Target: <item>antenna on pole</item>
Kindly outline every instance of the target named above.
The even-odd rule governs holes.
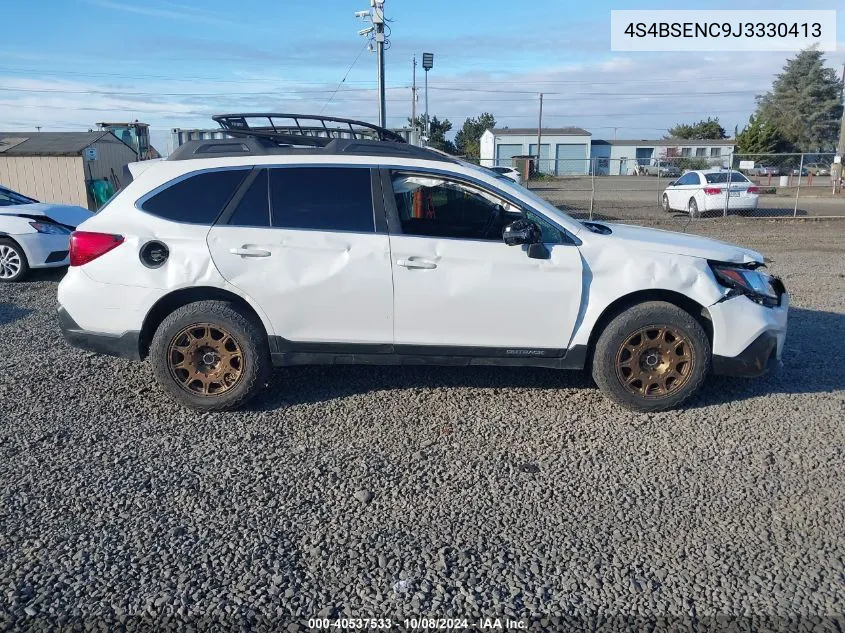
[[[371,22],[373,26],[360,30],[359,35],[367,37],[371,40],[368,49],[373,50],[373,41],[377,54],[378,103],[379,111],[378,123],[381,128],[386,126],[385,72],[385,62],[384,55],[386,39],[385,31],[384,0],[370,0],[371,10],[356,11],[355,16],[361,19]]]

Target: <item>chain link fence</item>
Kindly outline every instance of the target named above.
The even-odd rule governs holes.
[[[523,174],[530,173],[527,186],[569,214],[579,218],[598,219],[646,224],[736,216],[763,218],[845,217],[845,194],[834,194],[831,176],[834,153],[811,154],[727,154],[723,156],[666,156],[644,159],[624,159],[602,158],[557,160],[553,159],[515,158],[512,166]]]

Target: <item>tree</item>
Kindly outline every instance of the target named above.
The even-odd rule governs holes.
[[[757,97],[757,118],[771,123],[787,142],[798,151],[805,152],[831,151],[835,148],[838,138],[839,123],[842,116],[841,92],[842,84],[833,69],[825,67],[823,54],[814,47],[802,51],[794,58],[788,60],[781,73],[777,75],[770,91]]]
[[[467,118],[462,127],[457,133],[455,139],[455,145],[458,153],[467,157],[476,158],[480,158],[480,138],[487,129],[495,128],[496,122],[495,117],[491,114],[486,112],[474,118]]]
[[[430,137],[427,146],[454,154],[456,150],[454,143],[446,139],[446,135],[452,128],[451,122],[447,119],[440,120],[435,116],[430,116],[429,122],[430,130]],[[420,130],[425,130],[425,117],[420,114],[415,121],[409,118],[409,125]]]
[[[671,165],[677,167],[680,171],[691,170],[697,170],[706,169],[710,166],[706,158],[682,156],[680,147],[666,147],[658,158],[661,166],[666,165]]]
[[[747,125],[736,136],[736,154],[763,154],[789,151],[791,148],[775,126],[761,117],[752,115]]]
[[[725,139],[727,136],[725,129],[720,125],[718,117],[714,118],[708,118],[692,124],[677,124],[668,130],[668,135],[664,138],[697,139]]]

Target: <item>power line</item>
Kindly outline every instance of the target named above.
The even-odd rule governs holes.
[[[544,112],[544,118],[565,118],[624,117],[661,116],[665,117],[690,114],[700,114],[700,110],[687,111],[635,112],[609,113],[601,113],[591,112],[558,114]],[[87,107],[78,107],[67,105],[24,104],[17,102],[0,102],[0,106],[4,106],[17,108],[74,111],[113,112],[126,108],[120,106],[109,108]],[[218,108],[209,108],[204,111],[196,110],[184,112],[179,112],[137,109],[139,114],[167,115],[171,117],[191,117],[208,116]],[[461,113],[443,113],[443,117],[457,120],[469,116],[466,111]],[[749,113],[747,109],[741,110],[720,110],[717,114],[738,114]],[[519,119],[523,118],[536,119],[536,115],[529,115],[507,115],[502,119]],[[348,117],[366,117],[371,115],[361,113],[357,114],[347,113]],[[398,120],[405,120],[405,116],[395,115],[387,118]],[[639,128],[643,129],[664,129],[662,128]]]
[[[326,102],[323,105],[319,113],[322,114],[325,109],[333,99],[348,77],[353,68],[356,64],[365,50],[369,47],[369,42],[365,42],[365,43],[349,67],[341,80]]]
[[[303,81],[293,79],[271,78],[233,79],[220,76],[181,76],[177,77],[165,75],[133,74],[60,70],[46,70],[30,68],[20,68],[0,67],[0,72],[19,74],[36,74],[50,76],[64,76],[103,77],[120,78],[129,80],[148,79],[179,82],[192,81],[207,81],[223,83],[248,84],[257,83],[291,83],[303,85],[325,85],[327,82]],[[531,80],[519,79],[519,83],[525,85],[616,85],[628,83],[635,83],[639,85],[668,83],[676,85],[699,85],[703,82],[726,80],[722,77],[703,77],[692,79],[683,79],[661,78],[657,79],[633,78],[620,78],[609,81],[540,79]],[[514,85],[514,80],[465,80],[456,77],[455,81],[461,81],[463,85]],[[375,84],[375,80],[354,80],[346,83],[363,84]]]
[[[0,86],[0,91],[39,94],[72,94],[105,96],[172,97],[233,97],[232,93],[161,92],[133,91],[88,89],[84,90],[56,88],[23,88]],[[561,98],[550,100],[557,101],[589,100],[605,97],[615,99],[674,98],[696,98],[706,96],[742,95],[755,94],[756,90],[746,91],[693,92],[686,91],[675,93],[630,93],[619,95],[611,93],[544,93],[554,95],[561,95]],[[443,87],[430,86],[430,89],[453,92],[467,92],[493,94],[517,94],[536,95],[537,92]],[[238,93],[237,97],[271,97],[278,98],[278,92],[260,92]],[[294,90],[294,94],[336,94],[339,88],[322,90]],[[352,88],[344,92],[372,92],[377,88]],[[392,86],[386,90],[407,90],[409,86]]]

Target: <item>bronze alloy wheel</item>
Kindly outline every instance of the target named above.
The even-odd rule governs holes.
[[[677,328],[662,325],[642,328],[628,337],[620,347],[616,356],[616,371],[619,379],[627,391],[638,396],[648,398],[662,398],[679,390],[689,379],[696,361],[693,347],[683,333]]]
[[[240,347],[230,333],[222,327],[208,323],[197,323],[184,328],[172,339],[168,347],[167,362],[171,376],[186,391],[199,396],[215,396],[225,393],[234,387],[241,378],[244,367],[244,357]]]

